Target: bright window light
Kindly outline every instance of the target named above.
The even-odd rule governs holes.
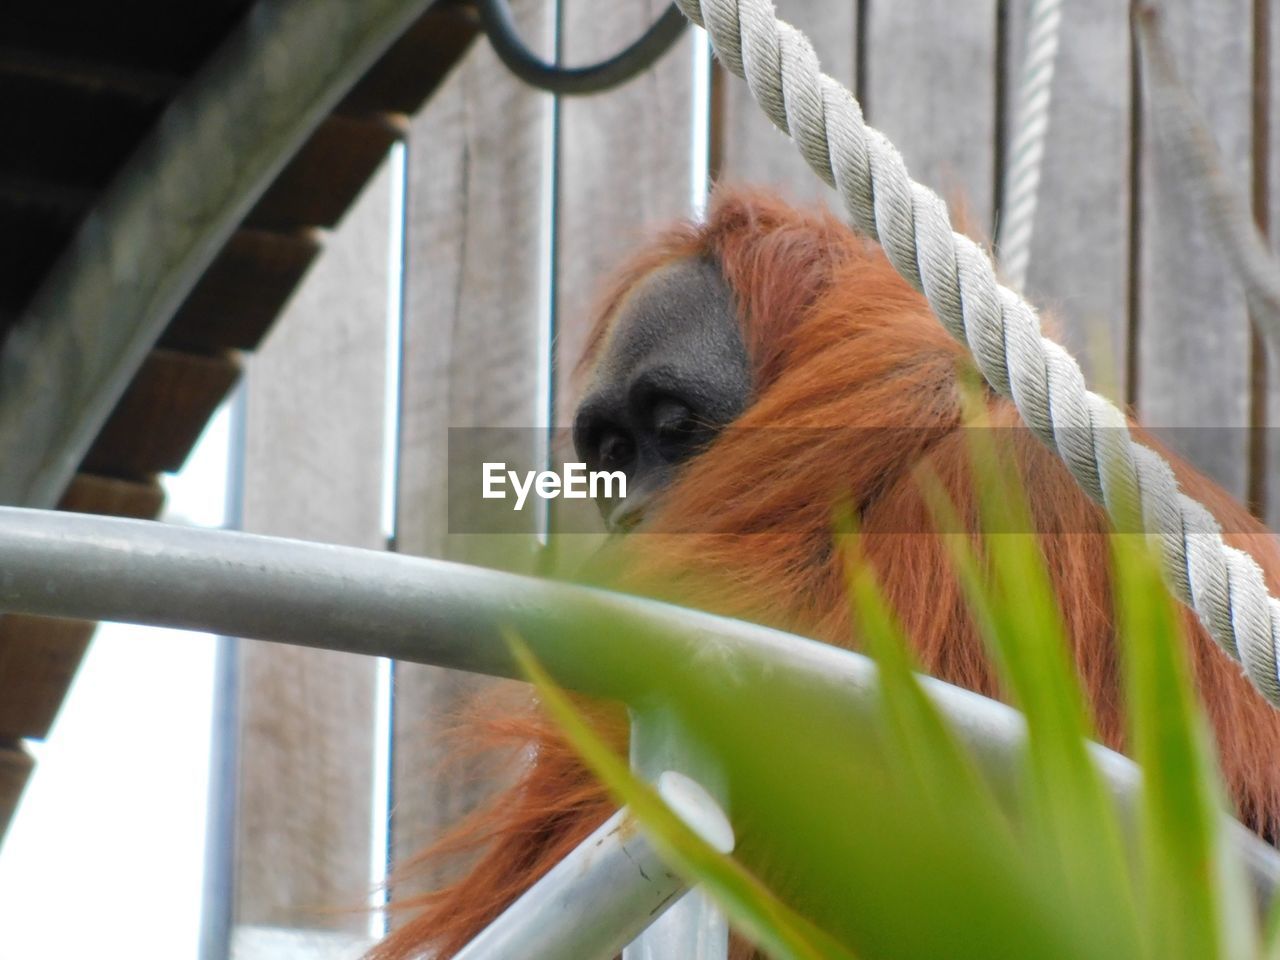
[[[196,957],[200,925],[215,639],[206,635],[112,624],[99,628],[46,742],[29,745],[38,762],[0,852],[0,901],[5,920],[0,926],[0,957],[122,956],[181,960]],[[220,527],[225,516],[230,418],[226,408],[211,422],[183,472],[166,483],[169,522]]]

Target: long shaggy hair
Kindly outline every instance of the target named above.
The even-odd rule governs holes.
[[[581,369],[588,376],[622,304],[643,278],[661,265],[696,256],[717,262],[734,294],[755,379],[754,402],[737,423],[683,469],[644,528],[621,545],[624,587],[810,636],[840,646],[855,646],[845,593],[845,565],[833,538],[832,505],[850,503],[859,516],[863,557],[872,564],[925,672],[991,697],[1002,695],[940,537],[934,534],[915,471],[931,469],[968,523],[977,526],[960,380],[971,363],[876,247],[825,212],[796,210],[762,191],[720,188],[704,223],[673,226],[622,267],[602,298]],[[424,856],[468,853],[477,859],[458,882],[407,905],[419,912],[370,955],[377,960],[401,960],[428,946],[448,958],[609,815],[613,806],[541,713],[532,705],[526,713],[497,719],[489,732],[496,740],[536,745],[536,758],[513,788],[467,820]],[[1107,521],[1054,456],[1023,428],[1010,402],[988,395],[986,420],[1003,430],[1019,468],[1100,740],[1116,750],[1125,748],[1109,579]],[[1280,714],[1267,705],[1189,611],[1184,620],[1194,675],[1217,740],[1225,781],[1240,818],[1266,837],[1276,836],[1280,814]],[[1279,585],[1280,560],[1270,534],[1217,486],[1170,456],[1183,489],[1206,504],[1229,532],[1226,539],[1260,561],[1273,592]],[[627,741],[620,712],[596,707],[595,714],[619,748]]]

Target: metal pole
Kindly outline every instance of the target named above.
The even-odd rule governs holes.
[[[726,960],[729,947],[729,930],[727,920],[704,890],[694,888],[623,950],[623,960]],[[705,765],[708,761],[685,748],[678,727],[667,712],[660,706],[632,711],[630,746],[632,768],[643,778],[652,779],[664,770],[677,770],[697,781],[722,804],[727,802],[719,770]]]
[[[701,662],[718,671],[724,691],[761,682],[798,691],[815,703],[832,700],[849,709],[851,723],[876,722],[876,669],[864,656],[760,626],[608,592],[403,555],[132,520],[0,507],[0,609],[31,614],[142,623],[388,657],[511,678],[518,673],[503,636],[504,628],[517,631],[559,684],[580,692],[644,707],[662,700],[661,671],[652,664]],[[1025,723],[1013,708],[926,677],[924,687],[1000,795],[1015,796],[1025,748]],[[1280,878],[1280,854],[1236,822],[1230,827],[1264,905],[1268,904]],[[1096,745],[1092,753],[1123,815],[1133,817],[1141,774],[1128,759]]]
[[[532,887],[462,951],[455,960],[611,960],[630,941],[670,907],[685,888],[683,880],[664,865],[646,834],[624,807]],[[656,788],[673,811],[704,840],[724,854],[733,851],[734,839],[728,820],[709,794],[690,778],[669,770],[658,777]],[[666,954],[667,960],[677,960],[686,954]]]

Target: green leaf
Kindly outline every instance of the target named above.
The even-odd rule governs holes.
[[[1142,536],[1120,534],[1111,538],[1119,621],[1119,634],[1125,660],[1132,749],[1145,774],[1141,805],[1141,836],[1145,917],[1150,957],[1197,960],[1257,956],[1257,921],[1247,878],[1228,837],[1221,780],[1214,761],[1211,737],[1194,695],[1179,618],[1161,579],[1158,562]]]
[[[1140,940],[1134,889],[1116,809],[1086,746],[1092,732],[1083,696],[1068,649],[1063,621],[1016,464],[1015,446],[1019,438],[1010,430],[991,430],[983,414],[975,414],[969,433],[971,463],[983,535],[984,560],[980,560],[968,533],[943,533],[968,604],[1008,693],[1026,717],[1028,732],[1025,823],[1028,843],[1042,864],[1037,880],[1055,890],[1083,918],[1093,918],[1080,928],[1080,939],[1114,955],[1136,955]],[[939,530],[963,531],[956,509],[938,478],[922,470],[918,478]]]
[[[975,439],[973,469],[983,533],[944,534],[968,604],[1001,678],[1002,689],[1026,716],[1028,737],[1024,776],[1014,796],[994,793],[970,747],[949,727],[914,667],[906,639],[848,520],[837,523],[856,638],[877,663],[876,685],[856,690],[791,671],[724,641],[704,642],[696,631],[632,624],[606,606],[583,605],[565,628],[590,634],[600,652],[591,669],[620,678],[606,686],[626,694],[626,678],[644,677],[644,699],[631,704],[640,731],[657,730],[699,769],[715,769],[717,790],[730,800],[739,842],[732,859],[705,848],[618,759],[603,748],[532,661],[526,664],[546,703],[595,771],[636,813],[675,868],[707,885],[737,926],[777,957],[860,956],[878,960],[985,960],[994,955],[1042,960],[1257,956],[1256,917],[1222,819],[1208,736],[1191,696],[1173,610],[1157,571],[1118,554],[1116,587],[1132,717],[1132,745],[1148,768],[1147,789],[1127,834],[1087,741],[1092,729],[1053,586],[1012,459],[991,437]],[[921,476],[922,487],[941,529],[965,530],[937,477]],[[799,640],[786,640],[801,658],[825,659],[836,654]]]
[[[582,616],[567,618],[566,629],[581,631],[599,642],[603,654],[595,669],[645,671],[647,684],[662,688],[661,697],[634,705],[639,730],[652,730],[656,718],[666,738],[700,770],[713,759],[717,786],[729,800],[740,843],[734,857],[757,877],[766,877],[773,896],[855,954],[885,960],[943,956],[951,960],[988,960],[996,943],[1004,956],[1069,959],[1099,955],[1080,949],[1073,915],[1063,910],[1056,889],[1037,880],[1038,863],[984,802],[975,807],[960,787],[948,794],[946,782],[958,767],[954,759],[915,778],[899,744],[881,724],[884,683],[860,692],[840,684],[816,684],[809,673],[795,674],[725,643],[698,644],[697,634],[662,640],[651,626],[640,630],[616,617],[602,619],[583,609]],[[799,658],[840,656],[823,645],[789,638]],[[914,747],[922,769],[931,762],[926,751]]]
[[[673,813],[653,788],[638,779],[598,736],[540,666],[520,638],[508,634],[508,642],[520,667],[537,689],[546,709],[552,714],[591,769],[628,808],[646,830],[665,860],[692,883],[701,883],[726,912],[733,925],[780,960],[842,960],[855,960],[855,955],[784,904],[737,862],[713,849]]]
[[[986,844],[999,845],[999,856],[1015,857],[1013,832],[990,788],[982,778],[974,760],[961,745],[922,686],[901,627],[885,600],[873,570],[865,559],[852,514],[847,512],[837,518],[837,528],[849,531],[839,539],[845,560],[846,580],[855,632],[880,670],[880,695],[888,752],[898,760],[893,768],[902,774],[904,788],[919,792],[941,817],[963,811],[975,838]]]

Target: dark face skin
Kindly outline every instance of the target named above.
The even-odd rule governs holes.
[[[644,279],[623,304],[605,342],[589,388],[576,413],[573,431],[576,454],[592,470],[623,471],[627,477],[627,499],[598,503],[611,533],[632,530],[673,477],[678,466],[705,448],[719,432],[745,410],[751,398],[751,371],[731,292],[714,263],[688,259],[659,269]]]

